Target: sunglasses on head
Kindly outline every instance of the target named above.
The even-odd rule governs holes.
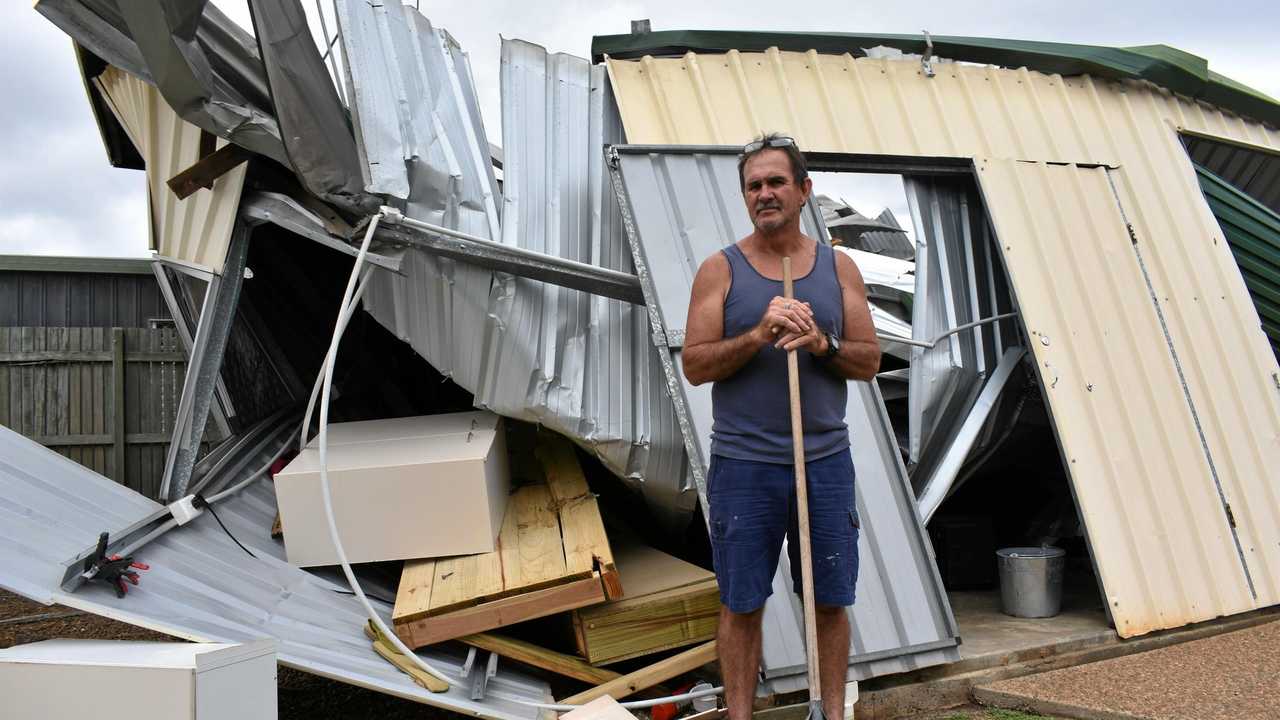
[[[794,146],[796,143],[793,137],[785,136],[779,136],[771,138],[756,140],[746,144],[743,148],[743,154],[750,154],[759,151],[766,147],[775,148]]]

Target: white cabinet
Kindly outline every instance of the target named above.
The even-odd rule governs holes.
[[[275,640],[268,639],[242,644],[53,639],[0,650],[0,716],[8,720],[244,720],[276,720],[277,700]]]
[[[493,552],[507,506],[510,485],[505,430],[500,417],[487,411],[330,425],[327,455],[331,500],[339,535],[349,562],[355,563],[449,556]],[[338,564],[324,512],[319,473],[319,454],[314,440],[274,478],[288,562],[303,567]]]

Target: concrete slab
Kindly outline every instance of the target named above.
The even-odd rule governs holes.
[[[1055,617],[1032,619],[1008,616],[1001,611],[999,592],[951,592],[949,597],[961,636],[961,666],[950,668],[954,672],[1008,663],[1008,657],[1039,649],[1042,655],[1090,644],[1107,642],[1116,636],[1109,624],[1100,600],[1095,593],[1064,594],[1061,613]]]
[[[1272,621],[1249,628],[1122,657],[976,686],[973,696],[983,704],[1091,720],[1264,720],[1276,717],[1280,703],[1280,621]]]

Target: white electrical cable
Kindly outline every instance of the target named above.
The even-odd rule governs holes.
[[[361,283],[359,292],[353,292],[374,233],[380,221],[389,214],[394,222],[404,219],[397,210],[384,206],[371,220],[358,253],[340,305],[339,315],[322,370],[321,396],[318,435],[319,471],[322,500],[330,538],[344,574],[355,597],[364,608],[368,617],[395,648],[422,670],[451,685],[457,682],[436,669],[405,645],[384,622],[368,600],[351,567],[340,539],[333,510],[327,467],[327,437],[328,411],[338,347],[350,316],[368,279],[367,274]],[[622,707],[632,709],[646,708],[672,702],[679,702],[721,693],[723,688],[717,687],[673,696],[620,703]],[[579,706],[508,699],[512,703],[534,708],[563,712],[572,710]],[[301,446],[305,446],[305,435],[315,392],[308,408],[308,416],[300,436]]]
[[[307,434],[309,430],[313,412],[324,381],[324,370],[332,360],[332,354],[327,354],[324,363],[318,373],[308,401],[299,435],[298,451],[301,452],[305,448],[308,441]],[[370,267],[365,273],[351,301],[347,307],[340,309],[340,317],[338,326],[335,330],[339,335],[343,334],[356,306],[362,297],[374,269]]]

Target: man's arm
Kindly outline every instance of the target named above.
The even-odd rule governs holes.
[[[845,253],[836,251],[836,264],[838,277],[842,291],[844,324],[839,353],[827,362],[829,370],[847,379],[870,381],[879,371],[881,352],[868,304],[866,287],[862,276],[854,261]]]
[[[722,380],[740,370],[763,346],[784,332],[803,332],[814,327],[811,310],[805,303],[784,301],[781,297],[774,297],[759,323],[750,330],[732,338],[724,338],[724,303],[732,278],[728,262],[723,253],[717,252],[702,263],[693,282],[682,355],[683,372],[692,386]]]

